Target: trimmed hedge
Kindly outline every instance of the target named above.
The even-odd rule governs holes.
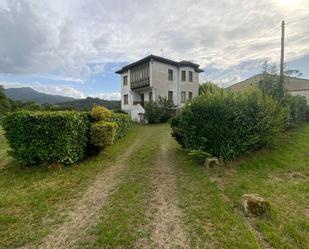
[[[128,115],[127,114],[117,113],[113,113],[110,119],[110,122],[114,122],[118,125],[117,126],[115,137],[117,139],[123,138],[125,136],[129,129],[131,124],[131,121]]]
[[[50,163],[57,162],[65,164],[72,164],[84,158],[89,130],[90,124],[87,114],[74,111],[40,112],[21,111],[8,114],[3,120],[2,124],[5,131],[5,135],[12,150],[10,153],[17,161],[24,165],[43,163],[44,162]]]
[[[204,94],[195,98],[189,103],[187,103],[182,113],[171,122],[172,130],[172,134],[183,147],[189,150],[194,150],[209,153],[214,156],[221,157],[226,160],[232,159],[258,149],[269,143],[274,135],[284,129],[285,123],[288,118],[288,110],[278,103],[275,99],[270,96],[264,95],[258,90],[253,91],[246,93],[233,93],[224,90],[209,94]]]
[[[90,141],[91,145],[99,147],[104,148],[108,145],[111,145],[113,142],[115,137],[117,126],[117,124],[113,122],[99,121],[94,123],[91,126],[90,137],[91,137]]]
[[[100,106],[95,105],[92,109],[90,113],[90,114],[95,121],[108,121],[112,116],[112,112],[106,108],[102,106]]]

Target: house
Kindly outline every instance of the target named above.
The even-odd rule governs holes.
[[[308,105],[309,103],[309,80],[307,79],[298,78],[294,77],[290,77],[286,76],[285,87],[289,93],[293,95],[297,95],[306,97],[307,101]],[[253,76],[245,80],[228,87],[226,88],[235,91],[243,91],[247,89],[251,86],[257,85],[262,78],[263,77],[262,73],[257,75]]]
[[[145,103],[149,101],[157,101],[160,96],[166,98],[170,101],[173,102],[176,108],[182,108],[186,101],[198,95],[199,85],[199,73],[203,72],[203,70],[199,68],[199,65],[188,61],[182,61],[178,62],[154,55],[150,55],[126,66],[115,72],[121,76],[121,109],[126,112],[131,116],[131,119],[139,122],[143,120],[143,116],[145,112],[144,107]]]

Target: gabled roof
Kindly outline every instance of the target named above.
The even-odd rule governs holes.
[[[182,61],[178,62],[168,59],[159,56],[153,55],[152,54],[142,59],[132,63],[125,66],[121,69],[115,72],[118,74],[121,74],[131,68],[142,64],[148,62],[152,59],[156,61],[162,62],[168,64],[178,67],[182,66],[186,66],[194,68],[195,71],[201,73],[199,72],[204,72],[204,70],[200,69],[198,64],[188,61]]]
[[[294,77],[285,76],[286,79],[285,84],[286,89],[290,92],[294,91],[298,91],[309,90],[309,79],[298,78]],[[241,91],[245,90],[249,86],[258,84],[261,79],[262,81],[263,76],[262,74],[258,74],[240,82],[234,84],[226,88],[235,91]]]

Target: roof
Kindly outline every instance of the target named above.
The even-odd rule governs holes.
[[[125,66],[121,69],[115,72],[118,74],[121,74],[131,68],[142,64],[147,62],[151,60],[151,59],[178,67],[183,66],[187,66],[192,67],[194,68],[196,72],[204,72],[204,70],[200,69],[198,64],[188,61],[181,61],[179,62],[175,61],[151,54],[151,55],[132,63]]]
[[[285,76],[286,80],[287,78],[286,85],[287,86],[285,86],[289,92],[297,91],[301,91],[308,90],[309,92],[309,79],[305,79],[293,77]],[[262,74],[257,74],[259,75],[255,75],[247,79],[237,83],[226,88],[234,91],[242,91],[244,90],[251,85],[256,85],[261,80],[263,76]]]

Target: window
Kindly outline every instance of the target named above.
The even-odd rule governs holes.
[[[173,81],[173,70],[169,69],[168,72],[168,80]]]
[[[193,80],[193,72],[191,71],[189,71],[189,81],[192,82]]]
[[[173,103],[173,92],[172,91],[168,91],[168,101],[171,103]]]
[[[186,99],[186,92],[181,92],[181,103],[185,103]]]
[[[128,95],[126,95],[128,94],[124,95],[124,103],[125,105],[128,104]]]
[[[188,95],[189,100],[192,100],[192,92],[189,92]]]
[[[124,76],[123,79],[123,84],[125,87],[128,83],[128,76]]]
[[[182,70],[184,71],[181,71],[181,79],[182,81],[186,81],[186,71]]]
[[[149,92],[149,100],[150,102],[153,101],[153,93],[151,92]]]

